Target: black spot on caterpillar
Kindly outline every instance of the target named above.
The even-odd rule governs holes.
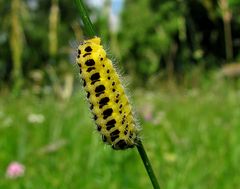
[[[89,67],[87,70],[87,72],[92,72],[90,71],[95,70],[95,67]]]
[[[85,88],[86,84],[86,80],[82,79],[83,81],[83,85]]]
[[[108,127],[105,129],[109,130],[115,126],[116,122],[116,121],[117,120],[113,119],[111,120],[106,123],[106,127]]]
[[[85,57],[89,55],[91,55],[91,53],[87,53],[82,56]]]
[[[98,80],[100,78],[100,74],[98,73],[94,73],[91,77],[90,79],[93,81]]]
[[[86,66],[91,66],[95,65],[95,61],[92,59],[88,59],[85,63]],[[89,54],[91,54],[90,52]],[[84,55],[83,56],[84,58]]]
[[[113,142],[118,138],[119,138],[119,133],[121,132],[117,129],[110,134],[111,138],[112,143]]]
[[[99,80],[100,78],[100,74],[99,73],[95,73],[89,78],[92,80],[91,85],[92,85],[96,82],[101,80]]]
[[[103,111],[103,119],[107,119],[108,117],[112,115],[113,111],[113,109],[111,108],[109,108]]]
[[[85,48],[86,53],[87,52],[91,52],[92,50],[93,49],[89,46]]]
[[[105,86],[104,85],[100,85],[96,87],[95,90],[96,93],[100,93],[104,91],[105,90]]]
[[[87,98],[91,97],[90,96],[90,92],[87,92]]]
[[[94,38],[87,40],[80,44],[77,50],[77,56],[76,61],[79,66],[80,70],[80,75],[83,80],[84,89],[85,89],[87,93],[87,97],[90,104],[90,108],[93,114],[97,127],[97,129],[101,134],[103,142],[111,145],[113,149],[124,149],[131,148],[135,146],[138,139],[137,138],[138,131],[133,117],[132,110],[125,92],[118,75],[115,69],[112,64],[112,60],[108,59],[107,55],[100,42],[100,38],[94,36]]]
[[[102,127],[99,125],[97,125],[97,130],[100,131],[101,131]]]
[[[102,98],[99,102],[99,108],[101,108],[106,105],[107,105],[107,104],[109,101],[110,100],[109,97],[106,97]]]

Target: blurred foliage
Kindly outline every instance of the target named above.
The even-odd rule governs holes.
[[[173,61],[175,58],[178,46],[176,42],[177,40],[183,43],[186,41],[185,26],[185,21],[183,16],[185,9],[185,4],[179,4],[174,1],[166,1],[166,2],[142,0],[137,6],[133,3],[129,1],[126,4],[126,9],[123,15],[123,21],[122,30],[120,34],[120,39],[122,56],[122,60],[131,67],[132,63],[137,62],[133,66],[136,73],[141,75],[142,79],[146,81],[146,76],[149,76],[158,71],[165,66],[170,77],[172,77],[173,67]],[[133,16],[128,15],[130,12]]]
[[[23,34],[22,38],[24,45],[22,49],[22,57],[21,61],[23,62],[22,67],[20,68],[23,73],[25,78],[29,78],[32,70],[39,69],[44,71],[47,65],[53,65],[57,64],[58,68],[61,68],[60,64],[64,62],[69,62],[69,55],[71,52],[71,48],[69,44],[70,39],[75,39],[74,33],[72,27],[73,23],[77,21],[74,13],[73,15],[74,4],[69,4],[68,1],[63,1],[59,2],[59,5],[56,4],[57,1],[52,1],[54,5],[51,5],[51,1],[40,1],[20,1],[21,5],[20,18],[21,22],[21,26],[23,29]],[[10,6],[10,1],[4,1],[3,6],[0,6],[1,17],[2,21],[0,27],[1,67],[0,71],[1,79],[9,82],[11,81],[10,74],[13,69],[13,56],[11,53],[11,48],[9,43],[11,27],[9,22],[12,16],[9,14]],[[60,15],[60,22],[58,25],[57,14],[58,6],[61,10]],[[52,59],[57,50],[57,55]],[[64,69],[66,69],[65,65]]]
[[[37,189],[96,189],[110,188],[115,189],[148,189],[152,188],[136,149],[128,150],[120,152],[112,150],[109,146],[104,145],[99,134],[94,129],[94,124],[84,98],[78,92],[68,101],[58,101],[51,95],[41,99],[29,94],[25,94],[18,98],[2,95],[0,99],[0,146],[1,150],[0,157],[0,189],[32,188]],[[143,127],[142,137],[162,188],[169,189],[177,188],[182,189],[205,189],[209,188],[220,189],[237,189],[240,185],[240,171],[239,167],[240,153],[240,119],[240,103],[239,99],[240,93],[235,91],[231,83],[223,82],[213,83],[207,87],[185,90],[174,93],[163,91],[136,90],[133,97],[139,116],[139,121]],[[24,176],[13,180],[5,177],[5,171],[10,161],[19,161],[24,164],[26,170]]]
[[[135,1],[125,1],[121,17],[121,23],[118,32],[111,30],[109,23],[111,0],[106,0],[101,8],[91,6],[87,3],[91,18],[94,23],[99,35],[103,38],[104,44],[110,44],[111,52],[121,62],[123,69],[141,84],[145,83],[153,78],[175,80],[179,81],[197,66],[203,71],[220,66],[228,62],[238,62],[240,58],[240,4],[238,0],[206,0],[202,1],[198,0],[140,0],[136,3]],[[70,44],[76,44],[85,38],[75,4],[66,0],[57,1],[31,0],[18,0],[19,5],[17,14],[13,14],[11,7],[14,1],[1,0],[0,6],[0,87],[7,86],[11,89],[21,76],[24,82],[23,88],[31,87],[36,81],[33,76],[38,75],[37,83],[42,86],[58,84],[58,89],[65,81],[65,76],[73,73],[70,57],[74,52],[75,45],[73,49]],[[224,19],[228,15],[229,20]]]
[[[166,70],[167,76],[171,76],[177,73],[183,74],[188,73],[193,66],[198,65],[205,69],[218,66],[226,62],[223,22],[221,11],[218,6],[220,2],[207,0],[203,1],[190,0],[186,1],[165,0],[161,1],[153,0],[141,0],[136,3],[132,1],[126,1],[124,10],[122,16],[122,25],[119,37],[119,41],[121,49],[121,59],[124,64],[132,70],[145,81],[148,76],[159,74],[160,71]],[[239,5],[238,1],[232,1],[228,3],[232,13],[231,21],[233,46],[228,48],[233,48],[233,61],[239,60],[239,42],[240,36],[238,32],[240,28],[239,17]]]

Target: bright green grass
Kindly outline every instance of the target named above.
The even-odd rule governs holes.
[[[62,102],[48,96],[41,99],[28,95],[17,98],[2,96],[0,100],[0,188],[9,189],[27,188],[38,189],[104,189],[108,188],[115,189],[148,189],[152,187],[136,149],[123,151],[115,151],[101,142],[99,134],[95,131],[95,127],[82,94],[77,93],[67,102]],[[207,188],[222,189],[240,188],[240,91],[225,85],[208,90],[183,90],[174,94],[162,91],[161,93],[144,91],[136,92],[133,98],[137,107],[146,106],[154,107],[153,120],[146,121],[139,115],[139,121],[143,126],[142,136],[144,144],[157,176],[163,189],[203,189]],[[7,165],[12,161],[19,161],[27,167],[24,177],[14,180],[5,179],[5,172]],[[41,123],[31,123],[27,120],[30,114],[41,114],[45,117],[45,121]],[[51,144],[55,144],[64,140],[66,144],[54,150],[41,153],[41,149]],[[160,123],[154,120],[159,119]]]

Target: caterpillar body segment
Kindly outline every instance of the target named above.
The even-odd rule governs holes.
[[[79,45],[78,49],[78,53],[76,61],[80,69],[80,75],[83,81],[84,88],[87,93],[87,97],[90,104],[90,108],[97,126],[97,130],[102,134],[102,140],[106,143],[111,145],[113,149],[125,149],[134,147],[136,143],[137,139],[137,135],[138,131],[135,123],[131,107],[128,100],[123,87],[121,83],[118,75],[113,65],[111,60],[107,58],[107,55],[101,44],[100,38],[96,37],[85,41]]]

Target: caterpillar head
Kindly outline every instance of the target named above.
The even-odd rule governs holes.
[[[103,61],[106,57],[106,53],[103,49],[101,43],[101,39],[98,37],[94,37],[94,38],[87,40],[80,44],[78,48],[78,52],[77,61],[80,59],[84,61],[87,60],[89,55],[91,55],[93,59],[97,62],[99,61]]]

